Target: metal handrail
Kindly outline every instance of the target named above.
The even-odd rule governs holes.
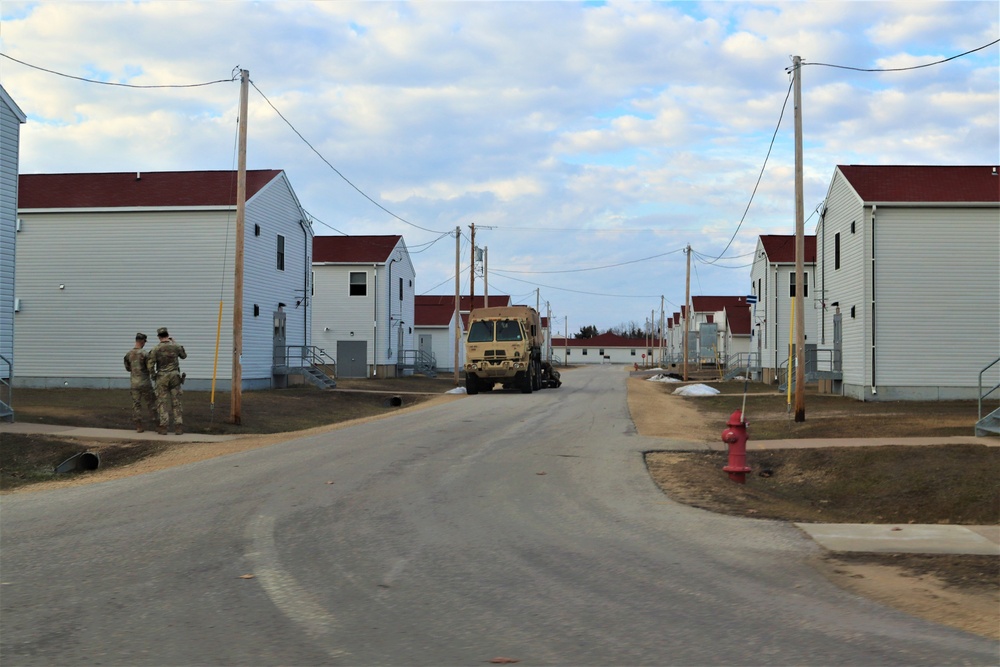
[[[284,347],[284,352],[282,358],[282,366],[290,368],[310,366],[322,369],[332,369],[331,377],[336,377],[336,360],[322,348],[316,346],[300,345],[289,345]]]
[[[436,369],[436,356],[434,353],[419,349],[414,350],[400,350],[398,356],[399,361],[396,366],[424,366],[432,369]]]
[[[1000,389],[1000,382],[984,394],[983,391],[983,376],[991,367],[1000,363],[1000,357],[999,357],[985,367],[979,372],[978,383],[979,394],[978,403],[978,416],[977,421],[982,420],[982,403],[984,399],[998,389]]]
[[[12,393],[12,384],[9,380],[13,378],[13,362],[3,355],[0,355],[0,362],[6,365],[6,372],[0,373],[0,403],[6,405],[13,412]]]

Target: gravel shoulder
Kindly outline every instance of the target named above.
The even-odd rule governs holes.
[[[813,564],[830,581],[847,590],[922,618],[994,639],[1000,639],[1000,566],[996,557],[923,557],[918,555],[882,556],[863,554],[841,555],[828,554],[814,559]],[[688,441],[693,452],[721,448],[721,432],[725,427],[724,423],[710,424],[691,401],[665,392],[662,386],[637,376],[628,379],[628,405],[639,435]],[[664,452],[650,468],[650,473],[667,496],[676,501],[714,511],[730,511],[705,491],[721,474],[710,480],[698,476],[697,468],[675,466],[691,455],[681,452]],[[983,585],[982,580],[963,578],[962,571],[972,567],[992,571],[992,585]]]

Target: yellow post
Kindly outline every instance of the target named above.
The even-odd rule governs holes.
[[[795,317],[795,301],[794,297],[791,301],[790,324],[789,329],[788,352],[788,362],[786,372],[787,408],[790,412],[791,400],[791,391],[793,374],[792,374],[795,364],[795,356],[792,354]]]

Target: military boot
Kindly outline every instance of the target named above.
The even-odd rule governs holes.
[[[176,425],[175,432],[176,435],[182,435],[184,434],[184,430],[182,425]]]
[[[141,420],[134,420],[135,430],[139,433],[143,433],[144,429],[143,424]]]
[[[156,430],[158,434],[165,435],[167,434],[167,428],[164,424],[159,426],[158,425]]]

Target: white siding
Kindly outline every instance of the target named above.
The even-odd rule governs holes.
[[[828,195],[826,213],[817,231],[819,287],[825,290],[824,328],[828,335],[825,343],[819,344],[822,349],[832,349],[833,318],[839,307],[843,325],[843,381],[847,395],[854,395],[846,388],[851,385],[863,386],[868,368],[866,347],[868,314],[871,300],[865,297],[866,257],[870,257],[865,239],[865,231],[869,225],[868,213],[860,199],[837,169],[834,175]],[[840,233],[841,251],[840,269],[834,269],[834,237]],[[854,233],[850,230],[854,222]]]
[[[979,371],[1000,354],[1000,220],[997,208],[888,208],[880,205],[876,210],[875,231],[876,348],[875,359],[876,387],[976,387]]]
[[[313,344],[322,348],[336,359],[337,341],[365,341],[367,345],[366,365],[378,367],[377,375],[384,374],[388,365],[390,375],[394,374],[399,354],[399,333],[402,320],[402,350],[412,350],[417,348],[416,332],[413,326],[414,320],[416,276],[404,243],[401,238],[389,256],[391,267],[384,263],[352,264],[313,264],[314,285],[312,334]],[[363,272],[366,277],[366,296],[350,296],[349,281],[351,272]],[[403,300],[399,299],[399,279],[403,278]]]
[[[371,265],[335,265],[319,264],[313,266],[314,276],[313,317],[313,344],[322,348],[331,356],[336,358],[337,341],[366,341],[368,352],[367,365],[372,365],[375,346],[375,332],[374,327],[377,316],[374,299],[375,282],[374,277],[375,267]],[[367,292],[365,296],[349,296],[349,276],[350,272],[363,272],[366,277]]]
[[[15,247],[16,241],[17,198],[20,124],[26,119],[5,92],[0,89],[0,354],[7,362],[0,360],[0,378],[7,378],[11,375],[14,352]]]
[[[232,373],[235,210],[198,211],[146,210],[39,213],[21,210],[22,230],[18,236],[16,289],[23,308],[16,315],[15,353],[18,357],[17,383],[22,386],[128,387],[121,357],[132,346],[137,330],[149,335],[148,348],[156,343],[156,328],[166,326],[189,355],[182,365],[189,389],[209,389],[216,357],[220,304],[222,308],[216,389],[229,390]],[[242,375],[244,388],[271,387],[273,337],[271,313],[279,300],[288,304],[288,343],[301,342],[304,327],[293,304],[303,288],[311,243],[305,244],[293,195],[280,178],[248,202],[245,246]],[[279,275],[274,263],[274,234],[263,231],[286,229],[286,271]],[[254,237],[254,224],[261,224],[262,236]],[[253,316],[253,304],[261,305],[259,318]]]
[[[309,304],[305,299],[312,252],[312,231],[308,224],[300,224],[304,217],[293,193],[284,178],[277,178],[248,201],[245,228],[244,257],[243,355],[242,372],[243,378],[270,378],[273,361],[273,315],[280,303],[285,303],[286,323],[286,345],[297,346],[309,344]],[[284,271],[277,268],[277,235],[284,236]],[[259,306],[259,315],[254,317],[254,305]],[[256,225],[260,226],[260,236],[255,235]]]

